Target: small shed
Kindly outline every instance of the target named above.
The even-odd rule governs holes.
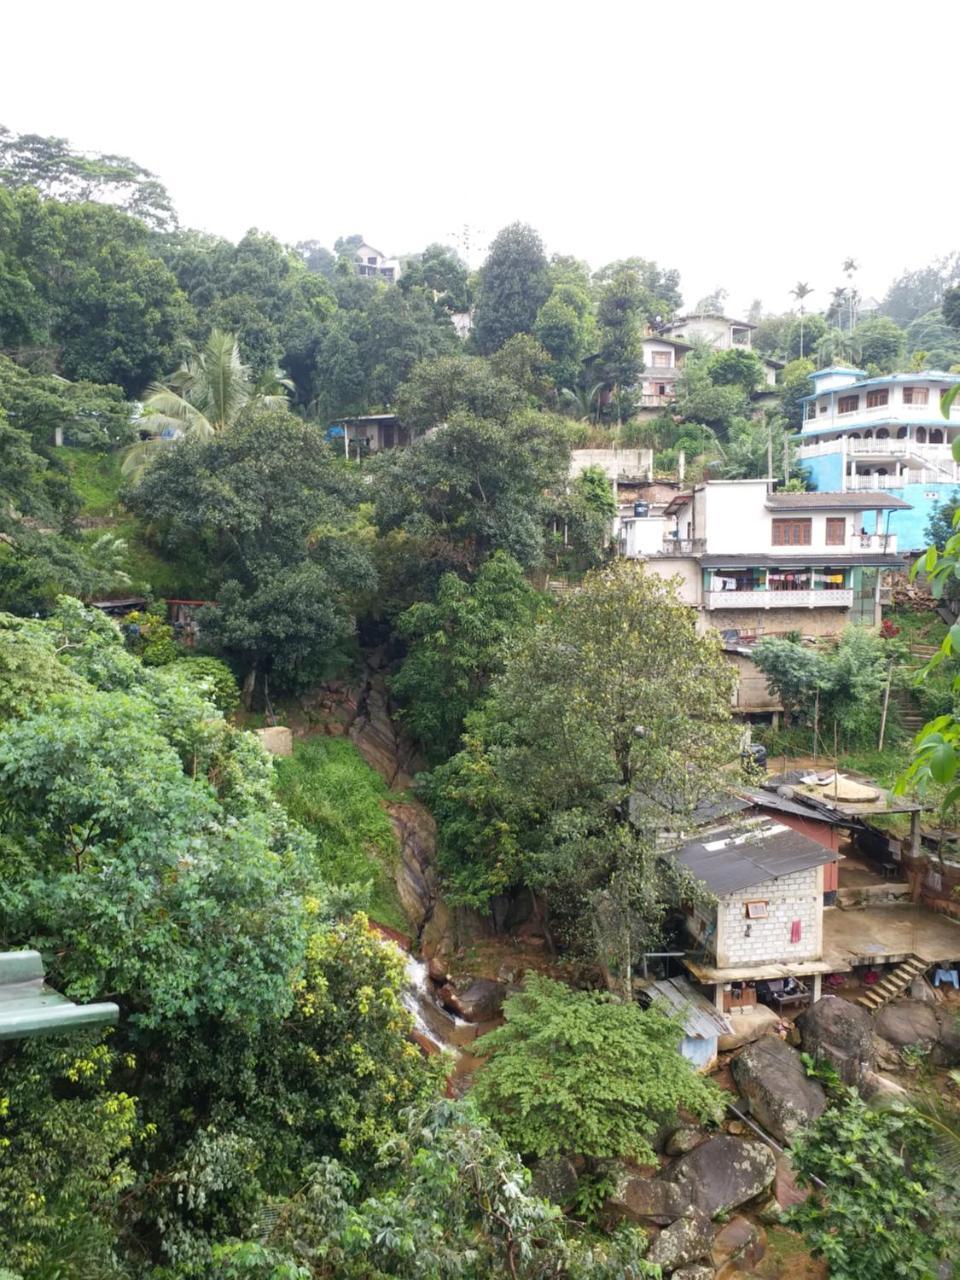
[[[115,1024],[119,1017],[119,1008],[112,1001],[78,1006],[46,984],[42,960],[38,952],[31,950],[0,952],[0,1040],[10,1040],[55,1033],[85,1027]]]
[[[682,976],[652,981],[644,990],[650,1001],[661,1000],[672,1014],[678,1014],[684,1025],[684,1036],[680,1046],[681,1053],[701,1071],[709,1071],[716,1061],[719,1037],[732,1034],[733,1029],[727,1018],[721,1013]]]

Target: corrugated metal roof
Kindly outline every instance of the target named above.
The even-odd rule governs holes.
[[[836,854],[809,838],[784,825],[770,821],[745,831],[730,827],[706,833],[703,840],[687,844],[671,853],[675,860],[717,896],[723,896],[766,881],[835,861]]]
[[[906,557],[882,552],[832,555],[818,554],[804,554],[802,548],[790,549],[776,556],[761,553],[751,554],[731,554],[727,555],[711,554],[691,557],[704,567],[781,567],[790,569],[812,567],[824,567],[858,565],[900,567],[906,563]],[[797,554],[789,554],[795,550]]]
[[[685,1032],[688,1036],[709,1039],[732,1033],[732,1027],[729,1021],[683,977],[653,981],[646,989],[653,998],[662,1000],[683,1019]]]
[[[880,491],[836,492],[778,492],[768,494],[765,506],[772,509],[796,510],[807,509],[853,508],[857,510],[872,510],[880,508],[900,509],[910,508],[911,504],[902,499]]]
[[[79,1006],[45,984],[42,959],[37,951],[0,952],[0,1040],[15,1039],[58,1032],[82,1026],[100,1026],[118,1022],[119,1010],[115,1003],[101,1003]]]

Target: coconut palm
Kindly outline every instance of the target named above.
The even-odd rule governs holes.
[[[804,352],[803,346],[804,330],[804,318],[805,314],[804,299],[814,290],[805,282],[798,282],[790,292],[793,297],[798,301],[799,305],[800,341],[800,358],[803,358]]]
[[[122,466],[125,473],[140,472],[158,447],[169,444],[184,436],[212,436],[230,426],[246,406],[254,402],[267,406],[285,404],[287,391],[292,389],[292,384],[275,373],[254,381],[249,368],[242,362],[236,337],[214,328],[201,349],[194,346],[181,366],[164,380],[151,386],[144,402],[143,425],[151,430],[151,437],[130,448]]]
[[[603,382],[597,382],[592,387],[562,388],[560,395],[566,402],[573,417],[579,420],[589,419],[595,421],[599,405],[599,396],[603,386]]]

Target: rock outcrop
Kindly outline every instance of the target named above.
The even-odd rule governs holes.
[[[471,1022],[487,1022],[499,1017],[508,989],[505,984],[491,979],[478,978],[473,980],[465,987],[457,992],[461,1016]]]
[[[876,1055],[873,1020],[869,1012],[861,1006],[836,996],[829,996],[818,1001],[796,1019],[796,1024],[800,1032],[802,1049],[812,1056],[824,1060],[833,1066],[845,1083],[856,1087],[861,1085],[876,1067]]]
[[[701,1210],[696,1209],[663,1229],[647,1253],[646,1261],[660,1265],[667,1272],[672,1271],[686,1263],[696,1262],[709,1253],[712,1241],[712,1226],[709,1216]]]
[[[547,1157],[537,1160],[532,1167],[531,1175],[530,1193],[560,1206],[567,1205],[576,1194],[579,1180],[576,1168],[570,1159],[563,1157]]]
[[[776,1174],[776,1162],[772,1151],[764,1144],[727,1135],[719,1135],[702,1143],[692,1151],[676,1160],[663,1176],[664,1180],[682,1187],[698,1207],[711,1218],[718,1214],[738,1207],[767,1192],[773,1184]]]
[[[742,1095],[747,1099],[752,1115],[775,1139],[789,1144],[798,1131],[810,1124],[826,1109],[827,1099],[821,1085],[807,1076],[799,1052],[776,1037],[767,1036],[747,1046],[732,1063],[733,1078]]]
[[[672,1156],[677,1156],[685,1154],[693,1149],[706,1139],[703,1131],[693,1126],[681,1126],[670,1132],[665,1141],[664,1146],[665,1153]]]
[[[902,999],[887,1005],[878,1011],[875,1017],[876,1031],[882,1038],[898,1047],[916,1046],[930,1048],[938,1041],[940,1033],[939,1021],[933,1007],[925,1002]]]
[[[624,1221],[641,1224],[668,1225],[689,1212],[695,1207],[690,1187],[643,1175],[637,1170],[618,1161],[611,1166],[613,1186],[604,1206],[604,1216],[609,1222]]]
[[[710,1255],[713,1266],[720,1272],[724,1267],[731,1268],[734,1263],[739,1271],[749,1270],[761,1261],[766,1250],[766,1235],[763,1228],[741,1216],[736,1216],[721,1226],[713,1238]]]

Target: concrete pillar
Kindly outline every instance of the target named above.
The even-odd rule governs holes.
[[[813,984],[813,1002],[815,1003],[821,999],[822,991],[822,975],[818,973],[814,975]]]
[[[724,1014],[724,992],[722,983],[717,983],[714,987],[714,996],[715,1006],[720,1013]]]

